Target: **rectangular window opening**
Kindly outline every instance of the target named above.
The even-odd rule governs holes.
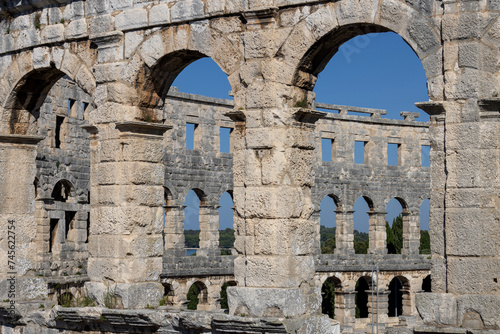
[[[60,148],[61,144],[61,136],[60,138],[61,132],[61,127],[64,122],[65,118],[65,117],[60,116],[56,116],[56,120],[55,137],[55,148]]]
[[[82,102],[82,109],[83,111],[82,116],[84,116],[86,111],[87,111],[88,105],[89,107],[89,103],[87,102]]]
[[[186,123],[186,149],[190,150],[194,150],[195,148],[195,135],[198,125],[193,123]]]
[[[333,139],[327,138],[322,138],[322,146],[321,144],[322,152],[322,161],[325,162],[329,162],[333,161]]]
[[[74,219],[75,221],[76,212],[68,211],[66,211],[65,214],[65,240],[68,240],[68,237],[71,237],[70,230],[72,230],[75,228],[74,223],[75,225]]]
[[[72,115],[72,110],[75,103],[75,100],[71,99],[68,99],[68,116],[71,117]]]
[[[387,162],[389,166],[396,166],[400,165],[400,144],[394,143],[388,143],[387,150]]]
[[[222,127],[220,127],[220,153],[230,153],[231,151],[231,142],[230,138],[231,136],[232,128]]]
[[[87,215],[86,226],[86,239],[85,243],[88,243],[89,242],[90,230],[90,214]]]
[[[354,154],[354,162],[357,164],[365,164],[365,151],[366,143],[368,142],[360,141],[355,141]]]
[[[54,244],[55,244],[57,237],[57,233],[59,220],[57,219],[50,219],[49,246],[49,252],[52,252]]]
[[[424,167],[430,167],[430,153],[431,147],[428,145],[422,145],[421,148],[421,166]]]

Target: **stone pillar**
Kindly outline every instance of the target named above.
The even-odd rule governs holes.
[[[157,305],[163,296],[163,287],[159,280],[162,268],[163,244],[162,240],[164,191],[163,134],[169,127],[164,125],[144,122],[124,121],[123,122],[99,124],[95,127],[90,127],[91,137],[91,226],[89,246],[88,275],[92,281],[85,284],[88,292],[102,305],[106,296],[114,295],[115,307],[134,308]]]
[[[169,206],[164,206],[165,214],[164,239],[164,243],[165,255],[170,256],[186,256],[185,245],[185,240],[183,224],[184,218],[184,212],[185,206],[181,205],[173,205]]]
[[[377,291],[367,290],[368,298],[368,319],[374,319],[374,323],[383,324],[387,323],[388,319],[388,300],[389,290],[379,290],[377,299]],[[378,318],[377,315],[377,309],[378,311]],[[373,291],[373,296],[371,295]]]
[[[316,232],[315,233],[317,234],[318,238],[314,240],[315,245],[314,250],[315,250],[315,254],[321,254],[321,246],[320,229],[321,225],[320,216],[320,211],[319,209],[313,211],[311,218],[316,228]]]
[[[349,255],[355,253],[354,244],[353,211],[348,211],[336,210],[336,245],[335,254],[340,255]]]
[[[321,288],[314,285],[315,264],[314,259],[318,228],[312,217],[314,210],[311,198],[311,187],[314,182],[314,127],[313,122],[300,122],[295,118],[302,113],[307,115],[308,111],[300,109],[267,109],[265,110],[248,110],[231,116],[236,120],[234,160],[234,191],[236,238],[235,245],[238,255],[235,261],[235,278],[239,286],[228,288],[230,314],[243,314],[257,317],[270,316],[296,318],[309,314],[320,314]],[[240,121],[246,116],[246,122]]]
[[[335,302],[335,319],[341,323],[343,327],[350,326],[354,326],[356,318],[356,306],[355,302],[356,292],[354,291],[336,291],[335,294],[336,297]]]
[[[200,248],[197,252],[197,256],[220,256],[219,241],[219,228],[218,206],[214,205],[200,205],[199,215],[200,229],[200,239],[199,248]]]
[[[386,224],[385,217],[387,212],[368,211],[369,217],[369,245],[368,254],[387,254],[387,241]]]
[[[408,257],[418,257],[419,253],[420,241],[420,217],[419,212],[402,212],[403,220],[403,246],[401,250],[402,255],[406,255]]]
[[[37,143],[43,139],[42,137],[22,135],[0,135],[0,275],[0,300],[10,300],[13,313],[16,312],[17,302],[46,298],[48,293],[47,285],[44,279],[37,276],[38,251],[37,240],[37,221],[35,213],[35,188],[34,183],[36,172],[36,163],[35,165]]]

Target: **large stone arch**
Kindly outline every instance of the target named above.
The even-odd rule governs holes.
[[[417,55],[421,61],[427,76],[429,95],[431,99],[441,99],[443,95],[442,62],[441,40],[439,30],[430,19],[412,7],[402,1],[394,0],[386,0],[379,2],[368,0],[351,1],[343,0],[338,2],[323,4],[316,10],[296,24],[277,52],[276,57],[283,60],[283,68],[281,79],[285,83],[304,89],[303,96],[306,100],[305,92],[313,90],[318,75],[343,43],[357,36],[374,32],[386,32],[391,31],[401,36]]]
[[[0,92],[0,105],[1,109],[0,122],[0,132],[10,134],[33,134],[34,130],[30,125],[33,113],[40,108],[53,85],[61,78],[66,75],[88,94],[92,95],[96,86],[95,78],[84,61],[70,50],[60,47],[41,47],[10,56],[10,65],[2,72],[3,76],[0,79],[0,84],[3,88]]]
[[[132,54],[129,62],[123,74],[123,80],[137,91],[137,96],[130,100],[131,105],[138,105],[143,112],[157,107],[163,101],[170,86],[177,76],[186,66],[199,59],[209,57],[228,75],[228,79],[233,91],[238,89],[236,83],[235,74],[243,62],[243,54],[226,38],[209,26],[209,21],[205,20],[188,25],[183,25],[166,27],[149,36],[140,44]]]

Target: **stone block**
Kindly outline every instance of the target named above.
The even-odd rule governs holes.
[[[87,22],[86,19],[78,19],[80,20],[76,20],[72,21],[65,27],[64,34],[65,39],[73,39],[80,38],[88,36],[87,26]]]
[[[500,271],[500,261],[498,261],[498,257],[448,257],[448,288],[450,293],[454,293],[458,295],[465,294],[489,294],[493,291],[498,290],[498,278]]]
[[[133,29],[147,26],[148,22],[148,14],[145,8],[137,8],[130,10],[124,11],[116,16],[115,21],[115,25],[116,29],[123,30],[129,30]]]
[[[155,25],[166,24],[170,22],[170,10],[167,4],[159,4],[157,5],[152,7],[149,11],[149,25]]]
[[[500,310],[500,296],[496,295],[481,295],[462,295],[457,297],[458,305],[458,321],[462,328],[475,329],[496,328],[500,327],[500,320],[498,317],[498,310]],[[471,319],[470,314],[477,314],[477,317]]]
[[[440,293],[417,293],[415,296],[415,301],[417,309],[425,324],[457,326],[457,300],[454,294]]]
[[[305,297],[300,289],[283,289],[273,288],[263,289],[247,287],[228,287],[227,291],[230,308],[230,314],[258,317],[296,317],[302,315],[306,312],[305,305]]]

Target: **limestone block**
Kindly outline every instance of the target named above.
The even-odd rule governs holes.
[[[64,34],[65,39],[73,39],[80,38],[88,36],[87,26],[87,22],[86,19],[78,19],[80,20],[76,20],[72,21],[65,27]]]
[[[491,213],[491,209],[472,208],[456,209],[448,208],[446,217],[447,221],[446,227],[447,231],[447,252],[449,255],[462,256],[495,256],[500,253],[500,246],[498,241],[500,237],[500,227],[497,220]]]
[[[313,256],[246,256],[246,268],[241,268],[235,267],[235,273],[240,270],[244,270],[245,280],[247,286],[256,287],[270,287],[291,288],[299,286],[302,282],[306,282],[310,280],[315,273]]]
[[[292,63],[293,62],[299,61],[301,57],[305,54],[311,46],[311,41],[315,41],[315,36],[310,30],[308,26],[305,22],[301,22],[296,26],[293,29],[283,45],[282,45],[280,49],[286,57],[290,59]]]
[[[242,31],[242,24],[241,20],[235,17],[223,17],[219,18],[211,19],[210,24],[211,28],[215,29],[223,34],[228,34]]]
[[[500,261],[498,261],[498,257],[486,257],[482,258],[470,257],[448,257],[448,288],[450,293],[463,294],[491,294],[492,292],[499,291],[499,286],[497,282],[500,271]]]
[[[274,288],[262,289],[247,287],[228,287],[227,291],[230,308],[230,314],[260,317],[272,316],[277,317],[296,317],[302,315],[306,312],[305,305],[305,299],[300,289],[278,289]]]
[[[393,0],[383,0],[381,4],[378,12],[378,16],[376,22],[381,24],[383,26],[391,29],[394,31],[403,31],[410,20],[412,14],[411,9],[407,6],[403,6],[400,2]]]
[[[477,327],[472,327],[476,329],[483,329],[484,327],[497,328],[500,326],[500,320],[498,317],[498,311],[500,308],[500,296],[496,295],[481,295],[461,295],[457,297],[458,305],[458,324],[467,328],[471,328],[470,322],[466,324],[466,313],[475,312],[480,315],[480,320]]]
[[[35,29],[28,29],[20,31],[19,37],[16,38],[15,43],[15,48],[19,49],[31,47],[36,45],[40,43],[40,34],[39,30]]]
[[[169,8],[167,4],[159,4],[157,5],[152,7],[149,11],[149,25],[157,25],[170,23],[170,12]]]
[[[81,66],[77,72],[75,78],[75,80],[80,88],[86,93],[91,94],[95,91],[96,84],[95,80],[92,74],[86,66]]]
[[[369,0],[354,0],[356,1],[343,2],[339,2],[337,6],[337,16],[340,26],[358,22],[373,22],[377,6],[379,1]]]
[[[247,218],[295,218],[300,217],[304,209],[304,195],[301,188],[282,185],[281,186],[265,187],[256,187],[248,186],[246,189],[246,201],[245,214]]]
[[[125,207],[111,207],[91,208],[91,220],[101,222],[100,224],[92,226],[92,234],[120,234],[143,233],[150,233],[158,230],[158,226],[162,227],[162,220],[161,209],[155,208],[150,208],[139,206],[127,206]]]
[[[312,32],[313,36],[317,39],[322,37],[331,31],[335,29],[338,25],[335,9],[335,5],[332,3],[321,7],[321,9],[316,11],[308,16],[305,20],[308,30]]]
[[[122,162],[118,168],[119,180],[120,183],[125,184],[129,183],[139,185],[139,184],[152,185],[163,185],[164,171],[164,166],[157,164],[153,164],[145,162]]]
[[[170,7],[171,19],[172,22],[176,22],[194,19],[197,18],[202,17],[204,13],[204,3],[200,0],[187,0],[183,1],[177,2]]]
[[[63,14],[63,18],[66,20],[71,21],[83,19],[85,15],[85,3],[81,2],[75,2],[68,4],[65,8]]]
[[[447,41],[471,39],[480,39],[485,30],[486,27],[493,22],[493,17],[489,15],[484,15],[478,12],[464,12],[459,14],[449,14],[444,16],[442,20],[443,25],[442,30],[443,40]]]
[[[425,324],[447,325],[456,326],[457,324],[457,299],[453,294],[439,293],[417,293],[415,297],[416,307]]]
[[[30,15],[19,15],[13,19],[10,25],[10,30],[13,31],[20,30],[20,31],[29,29],[31,27],[30,20]]]
[[[61,41],[64,39],[64,25],[62,24],[54,24],[52,25],[47,26],[42,30],[41,35],[41,42],[44,43],[49,43]]]
[[[145,8],[137,8],[130,10],[124,11],[116,16],[115,21],[115,25],[116,29],[123,30],[128,30],[147,26],[148,22],[148,14]]]
[[[413,17],[408,25],[407,32],[410,38],[416,45],[412,45],[412,46],[421,59],[424,53],[425,54],[440,46],[440,40],[438,36],[437,32],[430,22],[426,20],[423,16],[414,13]]]
[[[88,18],[89,32],[89,36],[94,36],[105,33],[105,32],[112,31],[114,28],[114,22],[115,18],[108,14],[104,14],[106,15],[101,15]]]
[[[138,50],[140,55],[146,64],[150,67],[154,66],[154,65],[160,58],[166,54],[166,52],[162,37],[162,36],[158,34],[154,34],[154,35],[145,40],[141,46]]]
[[[139,31],[132,31],[125,34],[125,58],[130,58],[132,54],[133,54],[140,43],[142,43],[143,39],[144,39],[143,32]]]

